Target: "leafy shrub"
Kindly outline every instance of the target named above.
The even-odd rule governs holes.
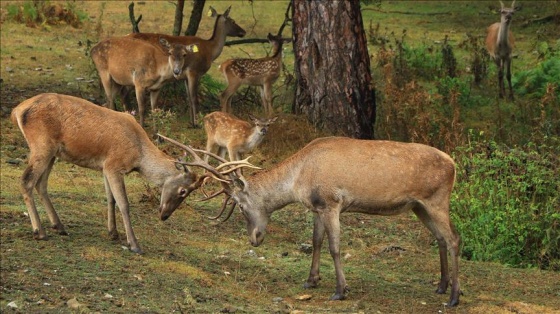
[[[484,261],[495,261],[519,267],[530,267],[537,266],[545,269],[560,270],[560,159],[560,137],[548,138],[548,144],[537,145],[530,143],[522,147],[510,148],[492,141],[474,140],[468,146],[457,149],[455,154],[458,170],[456,187],[452,199],[452,217],[463,239],[463,256],[468,259]]]
[[[468,107],[471,93],[470,83],[464,79],[455,77],[446,76],[437,80],[436,85],[438,93],[443,97],[443,103],[449,104],[454,100],[451,98],[455,97],[458,104],[463,107]]]
[[[87,19],[88,13],[78,10],[75,2],[67,1],[64,7],[57,3],[51,4],[50,1],[38,1],[26,1],[21,5],[11,4],[7,6],[8,18],[16,22],[25,24],[30,27],[47,24],[54,25],[64,22],[76,28],[81,27],[83,21]]]
[[[529,70],[519,72],[513,76],[512,82],[515,92],[520,95],[533,97],[534,98],[542,98],[546,93],[547,85],[552,84],[556,86],[557,97],[560,97],[560,72],[560,58],[555,58],[553,57],[543,61],[534,68]]]

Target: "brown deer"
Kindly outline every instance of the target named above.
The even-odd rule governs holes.
[[[509,94],[509,99],[514,100],[511,78],[511,69],[512,53],[514,46],[514,39],[511,30],[509,29],[513,15],[516,10],[514,0],[512,3],[511,8],[506,8],[501,0],[501,7],[501,21],[493,24],[487,28],[486,46],[489,53],[495,62],[498,68],[499,92],[499,98],[505,98],[505,86],[503,78],[505,70],[510,93]]]
[[[207,140],[206,151],[211,152],[217,151],[217,155],[224,158],[226,149],[231,161],[241,160],[242,154],[252,151],[255,147],[259,145],[268,131],[269,126],[276,121],[277,117],[266,119],[257,118],[251,115],[250,116],[253,125],[246,121],[241,120],[230,114],[223,112],[214,112],[204,116],[204,126],[207,136]],[[205,159],[208,160],[208,155]]]
[[[289,42],[291,39],[284,39],[279,36],[275,36],[269,33],[267,37],[272,46],[272,55],[268,57],[257,59],[230,59],[222,63],[219,68],[228,83],[227,87],[220,96],[220,100],[222,111],[227,112],[231,112],[231,99],[233,95],[241,85],[261,86],[261,98],[265,112],[269,115],[273,113],[272,100],[272,84],[279,78],[282,67],[282,46],[284,42]]]
[[[229,199],[233,198],[235,202],[225,220],[231,215],[234,207],[238,204],[246,220],[249,238],[252,246],[258,246],[263,242],[266,227],[273,212],[295,202],[302,203],[314,213],[313,252],[311,269],[304,288],[312,288],[318,286],[321,247],[325,233],[328,239],[330,253],[334,262],[336,278],[336,291],[330,300],[340,300],[346,297],[347,287],[340,256],[340,213],[355,212],[374,215],[396,215],[412,210],[437,239],[439,249],[441,276],[436,292],[443,295],[451,282],[451,293],[448,305],[453,307],[459,303],[460,289],[458,275],[460,238],[449,217],[450,198],[455,179],[455,165],[450,156],[432,147],[419,144],[387,141],[360,140],[341,137],[329,137],[315,140],[296,153],[268,171],[258,173],[248,178],[218,178],[226,186],[212,197],[223,191],[227,195],[218,218],[224,211]],[[446,251],[450,252],[452,269],[450,278]]]
[[[161,34],[147,33],[135,33],[127,35],[130,37],[145,40],[156,44],[160,37],[165,39],[170,43],[187,45],[196,44],[199,51],[186,61],[185,70],[179,79],[186,79],[185,83],[191,106],[190,112],[192,126],[197,125],[196,116],[198,104],[198,88],[201,77],[210,69],[212,63],[222,52],[225,42],[227,36],[243,37],[246,32],[228,15],[231,9],[231,5],[223,14],[219,15],[216,10],[210,7],[211,16],[216,18],[213,34],[211,38],[207,40],[194,36],[173,36]]]
[[[104,179],[108,205],[108,229],[111,239],[118,239],[115,215],[115,203],[121,212],[128,242],[131,251],[138,253],[142,251],[134,234],[129,216],[129,203],[124,182],[124,175],[136,171],[161,188],[161,202],[159,208],[160,220],[166,220],[189,194],[200,186],[201,182],[194,173],[182,167],[177,168],[174,160],[162,152],[152,143],[143,129],[130,114],[118,112],[93,104],[85,100],[70,96],[55,94],[41,94],[22,102],[12,110],[11,119],[21,130],[29,146],[28,165],[21,178],[21,190],[31,221],[34,238],[40,240],[47,240],[47,235],[41,224],[33,196],[33,188],[37,190],[53,228],[59,234],[66,235],[67,233],[56,212],[47,193],[48,178],[54,164],[56,157],[79,166],[102,171]]]
[[[178,77],[182,74],[186,60],[191,57],[196,45],[189,45],[171,44],[162,37],[157,44],[161,44],[164,50],[147,42],[127,37],[116,37],[103,40],[94,46],[91,50],[91,56],[98,72],[107,97],[107,107],[115,110],[114,99],[119,92],[124,103],[127,92],[127,86],[134,86],[138,105],[140,124],[144,126],[145,112],[145,92],[150,91],[151,110],[155,109],[157,105],[157,99],[161,89],[165,83]]]

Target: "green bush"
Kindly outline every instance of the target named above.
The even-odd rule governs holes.
[[[537,66],[532,69],[516,73],[512,79],[513,86],[517,94],[524,96],[529,96],[535,98],[542,98],[546,93],[548,83],[553,85],[556,91],[556,98],[560,97],[560,40],[558,40],[555,46],[551,47],[545,42],[540,42],[536,49],[539,55],[539,58],[543,60]]]
[[[548,138],[548,144],[537,145],[530,143],[522,147],[510,148],[492,141],[474,140],[467,147],[457,148],[455,156],[458,168],[456,185],[452,199],[452,216],[463,239],[462,253],[465,258],[474,260],[499,262],[520,267],[539,267],[545,269],[560,270],[560,178],[560,137]]]

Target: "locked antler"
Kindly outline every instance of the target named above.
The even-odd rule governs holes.
[[[185,145],[177,141],[159,134],[156,134],[163,139],[183,149],[194,157],[194,161],[188,162],[177,161],[177,163],[184,165],[200,167],[209,171],[198,178],[196,186],[199,187],[203,186],[205,181],[209,178],[219,181],[222,185],[222,189],[208,196],[204,193],[206,197],[200,200],[201,201],[209,200],[221,194],[225,194],[226,196],[223,201],[220,211],[215,217],[208,217],[209,219],[216,220],[222,216],[231,199],[231,190],[230,185],[234,179],[234,172],[239,169],[244,168],[262,169],[248,162],[250,157],[243,160],[235,161],[228,161],[217,155],[207,151],[193,148],[189,145]],[[221,163],[215,168],[201,158],[196,152],[205,154],[219,161]],[[221,222],[227,221],[230,217],[237,203],[233,202],[227,216]]]

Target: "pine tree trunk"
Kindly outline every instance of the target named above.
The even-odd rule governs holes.
[[[202,17],[203,9],[204,11],[205,0],[195,0],[187,28],[185,31],[184,35],[189,36],[195,36],[198,30],[199,25]]]
[[[184,0],[178,0],[177,3],[175,13],[174,26],[173,31],[173,35],[176,36],[180,35],[182,27],[183,13],[184,4]]]
[[[336,134],[359,138],[373,138],[373,133],[375,118],[375,94],[371,84],[370,61],[360,8],[359,0],[341,1],[319,1],[293,0],[293,32],[295,59],[295,70],[297,82],[294,112],[306,115],[312,123],[321,128],[325,128]]]

